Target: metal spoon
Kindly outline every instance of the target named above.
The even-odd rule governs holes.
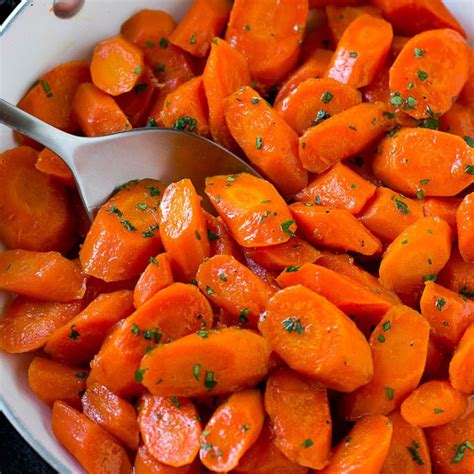
[[[92,138],[75,136],[64,132],[38,119],[0,98],[0,122],[34,139],[60,156],[72,171],[85,208],[91,220],[98,209],[119,185],[134,179],[149,178],[162,179],[166,184],[185,178],[191,179],[198,193],[204,197],[205,178],[209,176],[245,172],[260,176],[253,168],[220,145],[192,133],[170,129],[156,128],[143,128]]]

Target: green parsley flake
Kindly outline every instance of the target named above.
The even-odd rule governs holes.
[[[240,427],[242,431],[247,432],[250,430],[250,425],[248,424],[242,424]]]
[[[77,378],[82,379],[86,378],[88,374],[87,372],[74,372],[74,376]]]
[[[393,388],[389,387],[385,387],[385,392],[388,400],[393,400],[394,396],[394,392]]]
[[[471,175],[474,175],[474,165],[466,165],[464,172]]]
[[[328,104],[334,98],[333,94],[327,91],[325,91],[321,96],[320,101],[326,104]]]
[[[326,110],[321,109],[317,112],[316,117],[316,118],[309,123],[312,125],[317,125],[323,121],[331,117],[332,116],[325,111]]]
[[[219,240],[219,236],[213,232],[209,229],[207,229],[208,240],[213,241]]]
[[[425,54],[426,52],[427,51],[419,48],[414,48],[414,56],[417,57],[423,57]]]
[[[114,205],[113,204],[108,212],[110,214],[117,214],[117,215],[120,219],[123,215],[123,213]]]
[[[43,79],[39,81],[45,93],[48,98],[52,97],[53,95],[51,88],[49,84],[46,80]]]
[[[137,229],[136,227],[127,220],[121,220],[120,222],[123,226],[126,229],[130,231],[136,231]]]
[[[395,197],[393,194],[391,198],[395,205],[398,211],[399,210],[402,214],[406,215],[410,214],[410,211],[406,203]]]
[[[434,408],[434,413],[436,414],[440,414],[444,412],[444,410],[439,408]]]
[[[424,191],[420,189],[419,191],[418,189],[416,193],[417,199],[422,200],[424,199]]]
[[[176,396],[171,396],[170,399],[171,403],[177,407],[175,408],[179,408],[178,409],[181,407],[181,403],[178,397]]]
[[[407,446],[407,449],[412,457],[413,461],[417,463],[419,465],[424,465],[424,462],[421,457],[418,451],[420,447],[420,445],[415,441],[417,440],[413,440],[411,446]]]
[[[220,275],[219,273],[219,279],[224,282],[227,282],[227,276],[225,274],[221,273]]]
[[[212,371],[207,371],[206,369],[205,375],[204,386],[210,391],[217,385],[217,381],[215,379],[214,372]]]
[[[358,57],[358,53],[353,51],[352,51],[350,52],[349,53],[349,57],[355,58]]]
[[[408,243],[408,239],[403,239],[401,242],[402,245],[406,245]]]
[[[432,117],[428,117],[423,120],[419,126],[419,128],[425,128],[434,130],[438,130],[441,121],[436,118]]]
[[[255,97],[251,99],[251,103],[254,104],[254,105],[259,103],[260,101],[260,99],[256,97]]]
[[[399,92],[396,92],[392,98],[390,100],[390,104],[392,105],[399,106],[403,105],[404,101]]]
[[[74,341],[76,341],[79,337],[80,335],[78,331],[74,329],[76,326],[74,323],[72,326],[71,324],[69,338]]]
[[[155,45],[155,43],[150,41],[146,41],[145,44],[148,48],[153,48]]]
[[[200,374],[201,364],[195,364],[193,368],[193,374],[194,378],[198,381],[200,380]]]
[[[436,281],[437,277],[437,275],[433,274],[428,274],[430,275],[425,275],[423,276],[423,280],[424,282],[431,281]]]
[[[156,258],[154,257],[150,257],[149,262],[158,266],[159,266],[159,264]]]
[[[243,308],[240,312],[239,317],[239,321],[242,323],[246,323],[249,321],[248,317],[247,317],[250,312],[250,310],[246,308]]]
[[[198,241],[202,240],[201,239],[201,236],[198,230],[195,231],[195,236]]]
[[[151,118],[147,123],[147,125],[146,126],[150,128],[151,127],[158,127],[158,125],[155,119],[153,118]]]
[[[141,383],[143,380],[144,373],[149,369],[146,368],[145,368],[135,371],[134,377],[136,382]]]
[[[280,227],[283,232],[292,237],[295,237],[296,235],[290,228],[295,222],[294,220],[290,220],[282,223]]]
[[[296,272],[302,267],[298,266],[288,266],[285,270],[285,272],[289,273],[292,272]]]
[[[438,298],[435,303],[436,308],[441,312],[443,307],[446,305],[446,300],[443,298]]]
[[[143,67],[142,69],[142,66],[137,66],[133,72],[135,75],[139,75],[142,71]]]
[[[466,136],[463,137],[464,141],[466,142],[469,147],[474,148],[474,138],[471,137],[466,135]]]
[[[451,464],[457,464],[463,460],[464,458],[465,453],[466,449],[468,449],[472,451],[474,451],[474,444],[467,440],[462,443],[454,446],[455,455],[454,456],[451,462]]]
[[[139,328],[134,322],[131,329],[131,332],[137,336],[138,336],[140,331],[139,332]]]
[[[196,334],[200,337],[204,339],[208,338],[208,331],[206,330],[198,330]]]
[[[428,73],[424,72],[426,71],[418,70],[417,73],[418,78],[422,81],[425,81],[428,77]]]
[[[391,321],[387,321],[383,324],[382,328],[383,327],[384,332],[386,332],[390,330],[391,328]]]
[[[300,318],[293,317],[289,317],[281,322],[281,324],[283,328],[284,329],[290,333],[295,332],[296,332],[300,335],[304,333],[304,327],[301,322]]]
[[[244,25],[244,30],[249,31],[251,30],[251,26],[249,25]]]
[[[412,96],[408,96],[406,100],[406,104],[408,109],[414,109],[417,103],[417,99],[416,98]]]
[[[420,180],[420,184],[423,185],[425,185],[429,183],[430,179],[427,178],[425,179]]]
[[[161,73],[165,72],[166,68],[165,64],[157,64],[159,65],[155,68],[155,72],[157,73]]]
[[[384,343],[385,341],[386,340],[384,335],[382,333],[377,339],[380,343]]]
[[[207,295],[211,295],[215,294],[215,292],[211,287],[207,286],[205,287],[205,291]]]
[[[196,35],[194,32],[191,36],[189,43],[193,45],[197,43]]]
[[[257,136],[256,139],[256,149],[259,150],[262,148],[263,144],[262,138],[261,136]]]
[[[305,449],[310,447],[314,444],[312,440],[308,438],[307,439],[306,438],[302,444],[303,448],[305,448]]]
[[[149,206],[145,203],[137,203],[136,207],[141,210],[146,210],[148,207]]]
[[[175,122],[172,127],[174,129],[183,131],[186,130],[193,132],[196,128],[197,124],[197,120],[195,118],[188,116],[183,116],[185,117],[178,118]]]

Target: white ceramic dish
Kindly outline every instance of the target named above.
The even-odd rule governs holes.
[[[60,63],[74,59],[88,58],[96,42],[118,33],[122,22],[141,8],[158,8],[169,12],[178,20],[188,8],[192,0],[86,0],[82,10],[72,19],[62,20],[55,17],[51,11],[52,0],[22,0],[18,13],[3,32],[0,42],[0,97],[15,104],[40,74]],[[50,465],[62,474],[84,472],[75,460],[58,444],[50,429],[50,409],[36,399],[27,386],[26,369],[32,356],[26,355],[10,355],[0,351],[0,393],[3,410],[7,417],[26,440]],[[447,5],[469,33],[471,44],[474,37],[474,0],[445,0]],[[0,126],[0,151],[15,146],[10,129]],[[7,296],[0,293],[0,315],[7,302]]]

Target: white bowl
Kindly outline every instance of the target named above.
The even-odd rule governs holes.
[[[141,8],[157,8],[167,11],[179,20],[193,0],[87,0],[78,15],[69,20],[62,20],[55,17],[51,11],[52,0],[22,0],[18,14],[5,29],[0,40],[0,97],[13,103],[17,102],[40,74],[61,63],[74,59],[89,58],[92,50],[97,41],[117,34],[123,21]],[[50,409],[36,399],[27,384],[26,371],[32,355],[10,355],[0,351],[0,394],[4,413],[29,444],[54,468],[62,474],[83,472],[82,468],[57,442],[50,429]],[[467,31],[471,40],[474,36],[474,0],[446,0],[445,2]],[[0,125],[0,151],[15,146],[11,131]],[[7,302],[7,295],[0,293],[0,315]]]

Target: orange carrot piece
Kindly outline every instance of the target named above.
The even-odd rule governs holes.
[[[449,365],[449,379],[452,386],[458,390],[469,394],[474,392],[474,321],[467,328],[459,342]]]
[[[30,364],[28,370],[28,383],[30,388],[41,401],[50,406],[58,399],[78,408],[81,406],[81,396],[86,386],[86,379],[89,371],[78,368],[71,367],[42,357],[35,357]]]
[[[287,205],[271,183],[246,173],[236,175],[216,176],[206,179],[206,192],[216,210],[227,226],[233,238],[243,247],[259,247],[284,243],[292,237],[296,228],[290,212]]]
[[[474,264],[466,261],[462,258],[456,245],[453,245],[450,258],[439,274],[438,283],[458,293],[466,300],[469,298],[474,299]]]
[[[82,403],[84,415],[115,437],[121,443],[130,450],[134,451],[138,450],[139,434],[136,411],[132,404],[124,399],[119,397],[102,385],[95,384],[87,388],[82,398]]]
[[[190,464],[198,454],[200,446],[201,426],[196,408],[191,400],[174,396],[170,397],[163,397],[146,394],[139,399],[140,410],[138,420],[141,436],[148,452],[158,461],[171,466],[178,467]]]
[[[440,119],[440,125],[439,130],[457,135],[463,137],[465,140],[474,139],[474,117],[472,111],[472,106],[465,105],[458,99],[451,107]]]
[[[469,77],[459,96],[459,101],[464,105],[472,109],[474,105],[474,51],[471,50],[470,55],[470,66]]]
[[[326,12],[324,8],[314,8],[309,10],[304,37],[301,47],[300,60],[301,62],[308,60],[314,53],[316,49],[325,49],[329,54],[326,63],[326,67],[330,59],[331,59],[334,47],[331,31],[328,24]],[[321,78],[327,67],[322,72]]]
[[[274,273],[267,270],[261,265],[256,262],[256,261],[252,259],[248,253],[244,253],[244,261],[247,267],[255,274],[263,280],[272,288],[274,293],[280,289],[276,282]]]
[[[340,410],[346,419],[354,420],[366,415],[387,414],[400,405],[402,401],[411,391],[417,387],[424,370],[428,347],[429,333],[429,326],[425,319],[421,317],[419,313],[406,306],[399,305],[389,309],[385,316],[371,334],[369,342],[372,352],[374,367],[374,374],[369,383],[352,393],[345,394],[341,401]]]
[[[242,254],[240,249],[230,235],[229,231],[223,221],[221,217],[215,217],[204,211],[207,227],[207,231],[210,247],[210,252],[211,256],[218,255],[231,255],[239,261],[243,260]]]
[[[228,0],[194,0],[193,4],[184,17],[173,31],[169,38],[170,42],[197,57],[204,57],[208,54],[213,38],[218,36],[222,33],[229,18],[232,5]]]
[[[251,163],[276,185],[278,190],[286,197],[292,196],[307,185],[308,176],[298,157],[298,138],[295,132],[269,104],[253,89],[249,87],[243,87],[228,97],[225,101],[224,111],[227,124],[233,137],[245,153]]]
[[[179,467],[174,467],[160,462],[153,457],[147,450],[146,446],[143,445],[139,447],[135,460],[134,469],[135,474],[196,474],[201,471],[195,470],[193,465],[187,465]]]
[[[299,156],[304,167],[313,173],[321,173],[340,161],[351,157],[363,151],[384,134],[392,125],[393,120],[387,115],[387,106],[382,103],[364,103],[355,106],[328,119],[316,127],[310,128],[299,140]]]
[[[71,187],[75,187],[75,180],[70,170],[63,160],[56,154],[47,148],[44,148],[38,155],[35,165],[36,169],[41,172],[49,175],[59,182],[67,185]]]
[[[461,256],[468,262],[474,263],[474,192],[465,196],[458,208],[456,215],[458,234],[458,245]]]
[[[457,235],[456,212],[459,206],[462,201],[461,198],[453,197],[441,197],[437,198],[433,197],[432,198],[428,198],[423,201],[423,210],[424,216],[438,216],[447,222],[451,229],[454,241]]]
[[[202,330],[157,348],[143,357],[140,370],[143,371],[143,384],[153,394],[164,396],[188,396],[203,397],[223,394],[243,388],[253,386],[265,377],[267,373],[271,348],[266,339],[249,330],[237,328],[226,328],[214,331]]]
[[[148,179],[127,183],[99,209],[79,253],[82,266],[86,274],[108,281],[116,281],[129,279],[144,271],[151,255],[156,255],[161,248],[161,239],[158,230],[159,218],[158,209],[165,187],[160,181]]]
[[[52,430],[58,440],[79,462],[87,472],[106,472],[112,474],[132,474],[132,468],[126,452],[115,439],[94,422],[90,421],[87,417],[65,403],[58,401],[53,406],[51,421]]]
[[[254,389],[237,392],[231,395],[214,413],[207,424],[201,438],[200,460],[209,470],[217,472],[228,472],[237,466],[241,458],[256,441],[262,429],[265,416],[262,397],[260,391]]]
[[[309,4],[310,8],[326,7],[327,6],[331,5],[342,6],[357,5],[364,2],[362,1],[364,0],[309,0]]]
[[[431,331],[429,342],[426,363],[422,379],[424,381],[436,379],[444,379],[448,378],[448,368],[451,354],[444,349],[435,339],[436,339]]]
[[[184,179],[168,186],[164,194],[160,207],[161,220],[160,225],[160,233],[163,245],[170,259],[173,270],[178,278],[189,281],[194,278],[197,270],[202,261],[210,255],[210,249],[205,219],[200,203],[201,197],[197,195],[195,188],[189,179]]]

